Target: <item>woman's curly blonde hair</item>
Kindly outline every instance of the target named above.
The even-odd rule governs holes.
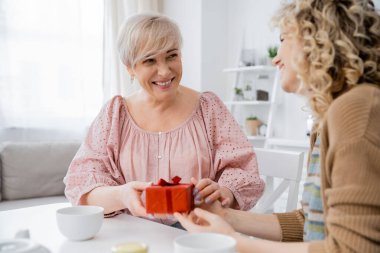
[[[310,91],[310,105],[314,113],[317,131],[321,126],[329,106],[336,97],[355,86],[366,83],[380,86],[380,16],[371,0],[295,0],[290,3],[284,3],[273,19],[274,24],[282,29],[292,29],[303,44],[302,54],[295,59],[296,70],[306,89]]]

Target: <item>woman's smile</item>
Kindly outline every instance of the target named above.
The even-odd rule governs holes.
[[[173,81],[174,81],[175,77],[172,78],[168,80],[152,81],[152,83],[162,90],[165,90],[170,88]]]

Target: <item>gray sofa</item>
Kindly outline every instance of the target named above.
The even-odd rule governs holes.
[[[0,144],[0,211],[36,205],[63,202],[68,202],[64,195],[64,189],[63,178],[66,174],[69,165],[80,146],[80,142],[5,142]]]

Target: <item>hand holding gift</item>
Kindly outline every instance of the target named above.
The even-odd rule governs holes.
[[[121,191],[122,198],[121,198],[123,203],[134,216],[146,216],[147,214],[142,202],[141,201],[141,196],[144,190],[152,184],[150,182],[146,182],[132,181],[122,186]]]
[[[199,205],[203,203],[211,204],[218,200],[220,201],[223,207],[228,207],[232,205],[235,200],[233,195],[231,191],[225,187],[221,187],[218,183],[208,178],[200,179],[198,182],[195,178],[191,178],[191,182],[195,185],[194,192],[193,192],[195,199],[195,204]]]
[[[146,188],[146,212],[149,214],[171,214],[175,212],[185,213],[191,211],[194,207],[194,203],[193,192],[194,184],[183,184],[179,183],[181,178],[177,176],[172,179],[172,183],[167,182],[161,178],[156,185],[152,185]]]

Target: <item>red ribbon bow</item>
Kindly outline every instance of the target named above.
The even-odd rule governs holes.
[[[170,186],[179,185],[180,180],[181,182],[181,177],[177,176],[176,176],[172,178],[172,183],[170,183],[163,179],[162,178],[160,179],[159,180],[157,184],[157,185],[162,186]]]

